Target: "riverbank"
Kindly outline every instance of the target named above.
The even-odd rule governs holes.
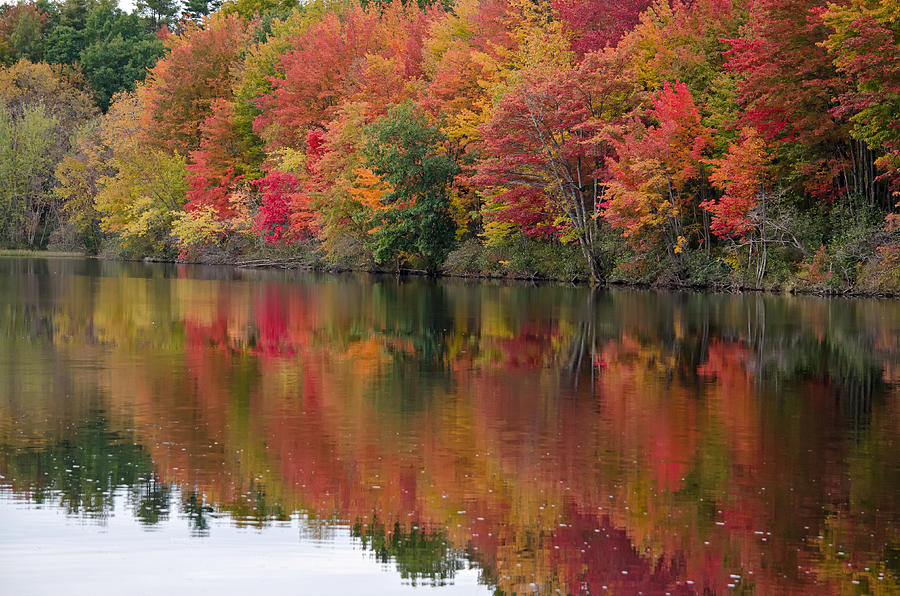
[[[72,251],[31,250],[25,249],[0,249],[0,257],[33,257],[37,256],[63,258],[68,258],[89,257],[84,252]]]
[[[680,265],[665,255],[637,254],[620,248],[608,255],[606,264],[608,275],[604,285],[672,290],[723,292],[764,292],[774,294],[799,294],[858,297],[900,297],[900,267],[887,267],[891,263],[877,255],[861,258],[852,271],[840,271],[840,261],[830,262],[823,258],[824,251],[808,259],[808,263],[792,261],[785,252],[771,251],[769,270],[759,284],[755,283],[755,269],[727,254],[694,250],[685,251]],[[486,279],[498,279],[591,284],[590,273],[578,247],[574,245],[539,241],[520,237],[501,244],[488,245],[474,240],[461,242],[437,271],[430,272],[407,263],[391,267],[380,266],[366,253],[352,259],[328,260],[316,244],[285,247],[263,247],[250,257],[221,251],[196,254],[192,262],[247,267],[270,267],[331,272],[360,272]]]
[[[503,280],[524,282],[561,283],[589,285],[590,279],[586,272],[562,275],[542,274],[536,271],[527,272],[517,271],[511,267],[512,261],[498,262],[504,272],[443,269],[435,272],[406,267],[394,268],[377,267],[374,263],[354,267],[329,264],[309,254],[299,257],[289,257],[272,254],[266,256],[258,255],[253,258],[223,259],[221,254],[214,258],[184,260],[157,258],[132,259],[107,255],[90,255],[75,251],[10,250],[0,250],[0,257],[94,258],[110,261],[139,262],[220,266],[233,267],[239,269],[278,269],[340,274],[352,272],[389,275],[456,278],[478,280]],[[700,283],[676,280],[671,278],[648,281],[613,278],[600,286],[636,288],[671,291],[687,291],[717,293],[751,293],[813,295],[827,297],[872,298],[900,299],[900,291],[866,289],[855,287],[831,287],[822,283],[810,284],[799,278],[781,284],[769,283],[759,287],[721,279],[711,283]]]

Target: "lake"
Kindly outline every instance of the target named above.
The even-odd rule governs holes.
[[[742,593],[886,594],[900,590],[900,301],[827,299],[797,296],[680,293],[483,281],[270,271],[77,259],[0,257],[0,594],[156,594],[166,589],[221,594],[305,594]]]

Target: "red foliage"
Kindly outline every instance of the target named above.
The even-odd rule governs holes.
[[[341,100],[351,98],[369,102],[375,111],[399,100],[404,81],[422,74],[421,63],[422,44],[428,24],[428,14],[413,3],[403,4],[396,0],[381,13],[377,3],[364,9],[357,4],[349,8],[341,17],[331,12],[292,41],[293,49],[281,57],[280,76],[271,77],[273,92],[256,99],[261,113],[254,121],[254,131],[266,138],[270,146],[296,146],[310,128],[322,125],[333,117]]]
[[[656,153],[668,166],[672,172],[672,178],[676,186],[700,175],[701,155],[711,144],[710,132],[703,126],[698,108],[686,84],[682,83],[671,84],[666,83],[663,88],[653,99],[650,114],[657,122],[658,126],[648,129],[645,148],[649,154]]]
[[[805,270],[802,276],[809,282],[815,284],[823,284],[829,281],[833,274],[828,268],[826,248],[822,244],[811,261],[804,266]]]
[[[819,10],[826,4],[821,0],[757,0],[751,7],[750,38],[728,40],[732,48],[725,54],[729,57],[728,68],[743,75],[739,87],[739,99],[746,108],[746,119],[768,139],[805,142],[815,144],[836,134],[837,123],[827,115],[839,83],[830,57],[821,43],[828,37]]]
[[[316,223],[311,201],[312,185],[309,178],[283,172],[276,169],[270,169],[265,176],[253,182],[259,188],[261,204],[255,223],[255,229],[264,235],[267,243],[272,244],[283,242],[291,243],[307,236],[314,230]],[[319,130],[314,130],[307,135],[307,170],[314,170],[316,164],[325,153],[324,134]]]
[[[307,169],[314,169],[319,161],[324,156],[327,151],[327,141],[325,131],[318,129],[314,129],[308,133],[306,141],[307,145]]]
[[[681,235],[680,221],[695,203],[696,193],[690,183],[700,178],[703,155],[711,145],[710,131],[703,125],[699,111],[685,83],[667,84],[654,97],[648,114],[656,123],[649,127],[638,121],[632,122],[631,129],[616,137],[614,144],[617,155],[609,160],[611,176],[609,187],[610,198],[605,204],[605,216],[613,226],[623,229],[625,237],[631,237],[640,244],[646,236],[654,240],[661,229],[668,229],[671,233],[670,242],[674,244]]]
[[[233,165],[237,160],[238,153],[237,142],[231,120],[233,112],[231,104],[222,98],[212,103],[212,112],[200,127],[202,136],[199,149],[191,152],[190,156],[191,160],[187,167],[191,173],[188,180],[190,188],[187,197],[186,210],[191,210],[206,206],[212,206],[222,219],[234,216],[233,210],[228,200],[234,185],[242,179],[242,175],[236,175]]]
[[[302,183],[299,178],[291,174],[272,169],[264,177],[254,181],[260,191],[261,205],[255,223],[255,229],[264,235],[267,243],[275,244],[282,240],[290,242],[290,218],[295,195],[302,191]]]
[[[237,64],[248,40],[248,26],[236,17],[214,17],[205,22],[205,28],[190,26],[183,34],[170,37],[167,43],[172,50],[150,72],[142,91],[145,108],[142,117],[143,132],[151,142],[186,156],[200,145],[201,130],[207,118],[211,115],[218,100],[232,97],[230,70]]]
[[[832,100],[841,93],[844,86],[823,43],[828,35],[821,16],[827,2],[823,0],[756,0],[751,7],[747,38],[728,40],[732,49],[725,53],[729,59],[726,67],[742,76],[738,86],[738,98],[745,110],[744,121],[759,131],[767,141],[795,142],[803,147],[804,155],[798,168],[805,180],[807,190],[816,196],[831,197],[844,190],[835,181],[844,161],[839,148],[847,138],[846,124],[831,116]]]
[[[504,207],[492,217],[520,226],[526,234],[537,236],[559,234],[563,230],[554,222],[561,213],[574,220],[587,220],[595,210],[605,172],[604,160],[612,151],[602,132],[625,115],[633,91],[627,78],[614,76],[618,62],[615,55],[596,53],[577,67],[565,69],[539,67],[523,73],[519,85],[508,92],[496,108],[492,117],[482,128],[483,141],[481,150],[488,158],[479,163],[473,183],[499,190],[496,202]]]
[[[580,56],[595,50],[615,45],[619,39],[636,25],[640,15],[650,4],[650,0],[552,0],[552,7],[562,21],[564,29],[571,37],[571,47]]]
[[[764,190],[767,183],[767,169],[769,157],[765,148],[765,142],[754,129],[745,129],[740,140],[730,144],[726,155],[721,159],[713,162],[716,169],[710,178],[713,184],[725,192],[720,201],[708,201],[700,204],[712,214],[711,231],[718,236],[741,236],[753,227],[749,219],[750,211],[757,205],[760,191]]]

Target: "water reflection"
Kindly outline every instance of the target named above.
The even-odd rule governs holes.
[[[717,593],[731,589],[863,593],[900,591],[900,537],[898,519],[900,400],[900,303],[799,297],[672,294],[618,290],[593,294],[585,288],[282,273],[74,260],[0,259],[0,408],[0,480],[17,496],[100,520],[112,510],[116,491],[126,490],[131,517],[152,528],[177,515],[197,537],[216,532],[215,519],[263,531],[301,516],[304,536],[324,540],[337,528],[349,527],[350,536],[380,562],[390,562],[409,584],[439,585],[452,582],[466,559],[478,565],[482,581],[500,594],[559,590],[564,593]]]

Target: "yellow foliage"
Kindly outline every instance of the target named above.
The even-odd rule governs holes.
[[[101,149],[96,142],[96,129],[92,127],[80,132],[75,144],[75,150],[60,161],[55,170],[56,185],[53,192],[62,202],[62,209],[71,224],[82,234],[90,234],[100,221],[94,203],[98,181],[103,173],[104,161],[100,153]]]
[[[517,71],[539,66],[553,66],[566,67],[573,63],[574,56],[571,50],[568,37],[563,33],[561,20],[548,18],[553,12],[549,0],[510,0],[510,4],[517,13],[518,18],[512,30],[512,35],[516,39],[518,47],[511,59],[510,66]]]
[[[623,230],[623,236],[639,244],[647,240],[655,241],[673,221],[677,221],[680,216],[680,211],[677,204],[667,198],[669,185],[666,171],[661,163],[652,159],[635,159],[628,163],[629,170],[634,174],[638,182],[634,184],[616,178],[607,184],[607,218]]]
[[[486,246],[495,246],[503,243],[501,242],[517,233],[517,227],[511,223],[493,220],[485,221],[484,230],[481,236],[484,240]]]
[[[724,257],[720,258],[720,260],[729,266],[732,270],[736,270],[740,268],[740,264],[736,255],[729,255]]]
[[[578,241],[579,236],[579,232],[575,227],[571,218],[566,215],[562,214],[553,219],[553,225],[558,227],[561,231],[561,234],[559,240],[564,243],[570,243]]]
[[[100,143],[108,172],[97,181],[98,190],[95,199],[96,210],[102,215],[101,226],[104,231],[117,235],[121,246],[143,253],[163,251],[174,219],[183,207],[187,191],[185,158],[143,146],[140,131],[140,100],[138,94],[132,93],[118,96],[108,112],[101,120],[99,132]]]
[[[180,247],[185,248],[193,248],[214,242],[223,236],[226,231],[226,225],[218,216],[214,208],[209,205],[202,208],[177,214],[172,223],[172,233],[176,238]]]
[[[297,175],[304,173],[306,169],[307,159],[305,151],[286,147],[276,150],[272,156],[273,161],[276,164],[275,169],[280,171]]]
[[[97,110],[90,95],[83,90],[88,86],[83,77],[78,71],[67,66],[43,63],[33,63],[23,58],[11,66],[0,69],[0,106],[20,112],[25,106],[40,104],[47,115],[57,119],[64,129],[72,130],[80,124],[96,116]]]

